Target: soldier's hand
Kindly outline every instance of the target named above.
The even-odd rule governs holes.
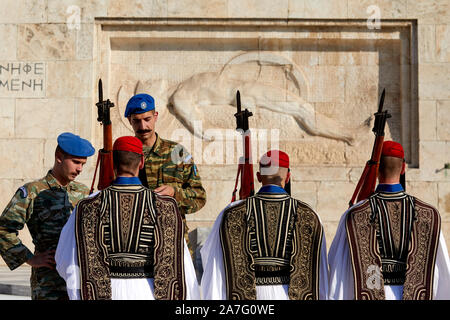
[[[51,269],[55,269],[56,262],[54,261],[55,250],[47,250],[49,251],[42,252],[38,252],[31,258],[26,262],[33,267],[37,268],[40,267],[46,267]]]
[[[166,195],[171,196],[173,197],[175,193],[175,189],[172,187],[168,185],[162,185],[160,186],[153,191],[160,195]]]

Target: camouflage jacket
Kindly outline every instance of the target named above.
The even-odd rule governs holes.
[[[152,190],[162,185],[171,185],[175,190],[174,198],[176,199],[181,214],[187,230],[185,215],[193,213],[201,209],[206,204],[206,193],[201,183],[201,179],[197,167],[194,162],[191,155],[185,151],[180,158],[181,145],[175,142],[163,139],[158,136],[153,147],[144,147],[145,161],[145,170],[146,180],[145,182],[141,172],[139,176],[143,184]]]
[[[71,182],[65,187],[60,186],[50,170],[44,178],[26,184],[19,188],[3,212],[0,217],[0,254],[10,269],[13,270],[21,265],[31,258],[33,254],[21,241],[18,237],[18,232],[27,224],[36,252],[40,252],[56,249],[61,231],[77,202],[88,195],[89,191],[88,187],[78,182]],[[67,295],[65,282],[58,274],[56,270],[42,267],[40,268],[32,268],[31,285],[33,299],[57,299]]]

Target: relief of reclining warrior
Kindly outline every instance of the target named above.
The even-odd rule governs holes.
[[[235,108],[235,97],[238,89],[241,93],[243,104],[248,108],[256,107],[292,116],[300,127],[309,134],[345,142],[351,146],[354,141],[355,129],[367,127],[367,121],[355,128],[344,127],[333,119],[315,111],[313,106],[301,96],[283,88],[265,84],[259,81],[248,81],[233,79],[227,76],[227,66],[251,62],[255,62],[261,65],[275,65],[283,68],[287,76],[294,84],[298,91],[307,96],[308,87],[303,74],[299,67],[295,63],[280,55],[261,52],[250,52],[239,55],[232,59],[218,72],[208,72],[198,73],[180,83],[174,88],[164,88],[166,83],[164,80],[148,80],[143,82],[139,81],[136,85],[134,94],[145,92],[166,98],[169,111],[193,134],[198,135],[194,128],[194,122],[202,119],[202,113],[207,111],[207,107],[229,105]],[[203,132],[198,137],[210,142],[214,139]],[[120,86],[117,98],[120,106],[121,95],[125,95]],[[156,88],[157,92],[147,90]]]

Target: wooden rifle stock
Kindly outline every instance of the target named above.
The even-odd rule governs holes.
[[[359,180],[349,204],[351,207],[355,202],[355,198],[358,202],[368,198],[375,190],[378,173],[379,163],[381,156],[382,148],[384,140],[384,130],[387,118],[391,117],[387,110],[382,112],[383,105],[384,103],[385,89],[383,89],[380,100],[378,112],[374,114],[375,116],[375,122],[372,130],[375,135],[375,139],[370,160],[366,164],[363,172]]]
[[[98,108],[98,117],[97,119],[103,127],[103,148],[99,150],[97,162],[93,180],[91,187],[90,193],[93,193],[94,185],[98,168],[100,165],[100,171],[97,189],[100,190],[104,189],[111,185],[111,184],[114,179],[113,160],[112,149],[112,124],[110,118],[110,108],[115,106],[109,99],[103,102],[102,82],[100,78],[98,86],[99,94],[99,102],[95,104]]]
[[[232,202],[236,201],[236,195],[237,187],[239,180],[239,176],[241,177],[240,181],[240,185],[239,196],[241,200],[254,195],[254,184],[253,167],[251,155],[251,134],[248,123],[248,118],[253,114],[247,110],[241,111],[240,93],[238,90],[236,95],[237,109],[237,113],[235,114],[237,126],[237,130],[241,131],[243,139],[243,151],[244,155],[240,158],[236,180],[234,190],[232,194]]]

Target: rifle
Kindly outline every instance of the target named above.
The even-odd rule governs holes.
[[[374,115],[375,117],[374,126],[372,130],[375,135],[375,139],[370,160],[368,160],[351,199],[348,206],[352,206],[356,197],[358,202],[367,198],[374,192],[378,175],[379,163],[381,156],[382,148],[384,140],[384,132],[386,120],[391,117],[387,110],[382,112],[385,94],[385,89],[383,89],[380,99],[378,111]]]
[[[100,165],[100,171],[97,189],[100,190],[107,188],[111,184],[114,179],[112,148],[112,125],[110,117],[110,108],[114,107],[114,104],[108,99],[104,102],[103,97],[102,81],[100,78],[98,85],[99,101],[96,105],[98,109],[98,117],[97,119],[103,127],[103,148],[99,150],[96,167],[90,193],[93,192],[98,166]]]
[[[249,128],[248,118],[254,114],[246,109],[242,112],[241,110],[240,92],[237,91],[236,98],[237,109],[237,113],[235,114],[237,127],[236,130],[241,131],[243,139],[243,149],[244,155],[239,160],[238,170],[234,190],[232,194],[232,202],[236,201],[236,195],[238,180],[241,175],[240,185],[239,196],[241,200],[254,195],[254,185],[253,166],[251,156],[251,145],[250,141],[251,135]]]

